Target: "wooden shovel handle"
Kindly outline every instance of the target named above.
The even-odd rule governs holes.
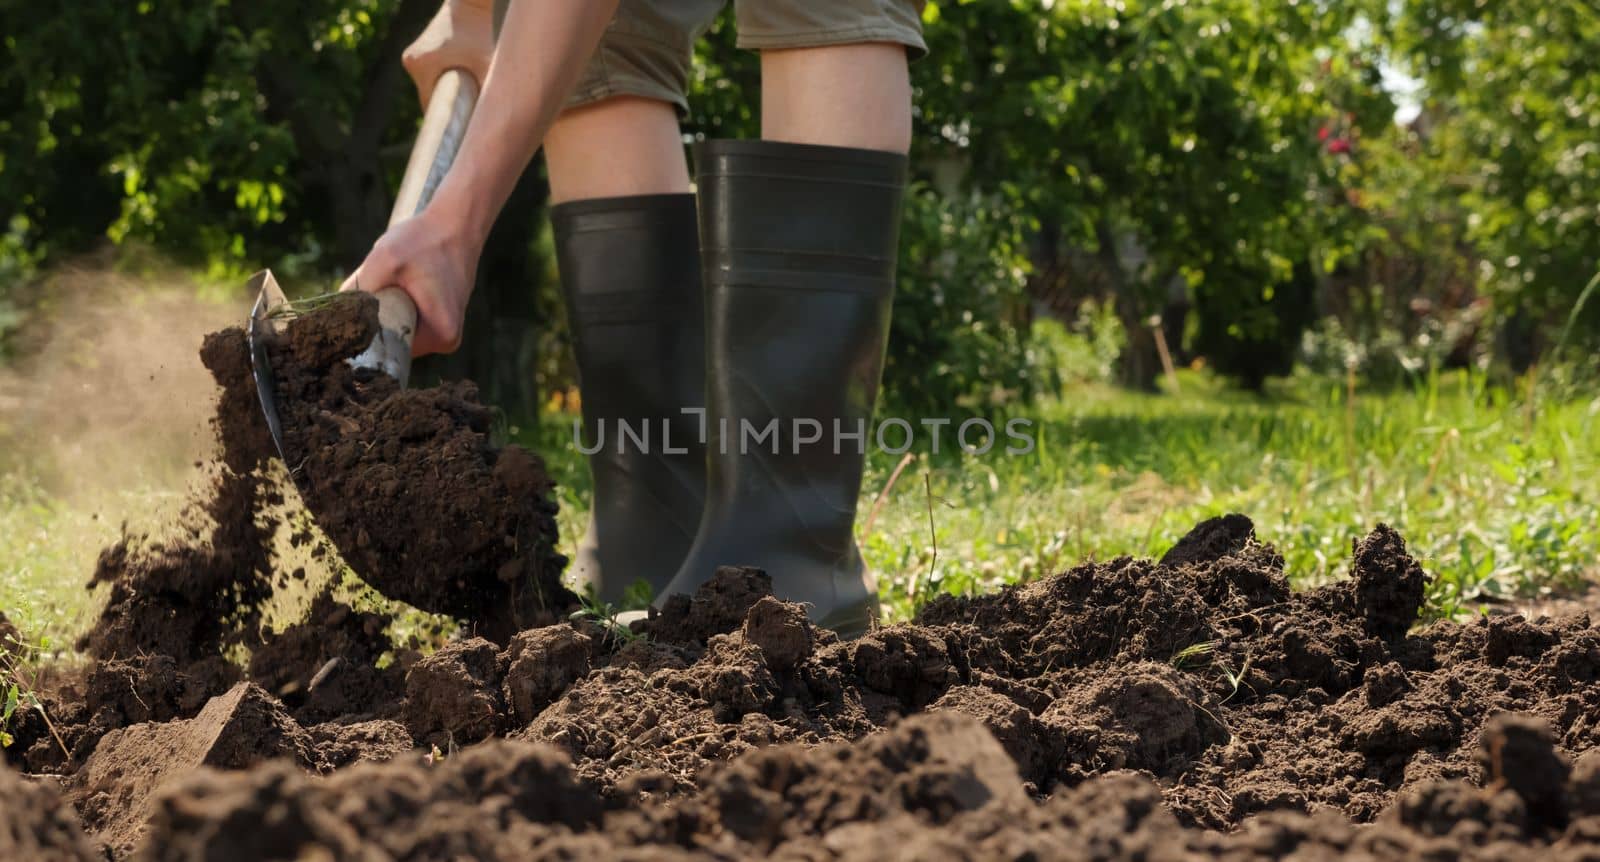
[[[456,157],[479,95],[479,84],[469,72],[453,67],[442,74],[433,88],[389,221],[391,226],[420,212],[431,199]],[[409,296],[396,286],[377,291],[382,339],[398,338],[403,344],[403,354],[408,360],[417,322],[417,310]],[[389,344],[391,351],[402,352],[399,345]]]

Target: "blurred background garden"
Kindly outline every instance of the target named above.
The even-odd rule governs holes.
[[[1087,557],[1158,553],[1201,516],[1246,512],[1303,584],[1341,575],[1350,540],[1381,520],[1398,527],[1434,573],[1434,614],[1577,593],[1600,572],[1600,277],[1600,7],[1590,0],[968,0],[927,4],[928,58],[912,66],[918,112],[883,411],[1035,420],[1040,446],[1031,458],[977,457],[954,450],[873,456],[861,505],[863,544],[899,617],[937,591],[971,592],[1059,570]],[[0,69],[0,609],[31,631],[71,631],[91,599],[81,588],[98,549],[122,528],[152,529],[206,449],[207,385],[194,357],[200,334],[244,316],[243,277],[265,265],[302,294],[331,289],[381,231],[420,111],[398,55],[437,8],[437,0],[79,1],[42,10],[9,0],[0,4],[6,59]],[[577,396],[550,247],[542,167],[534,162],[486,250],[464,349],[424,373],[474,379],[505,413],[510,434],[544,453],[561,483],[567,543],[582,522],[588,480],[569,428]],[[736,50],[728,15],[702,41],[684,138],[755,136],[760,122],[757,58]]]

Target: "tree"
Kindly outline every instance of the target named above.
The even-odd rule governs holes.
[[[1383,10],[1388,47],[1424,83],[1426,99],[1420,137],[1421,154],[1433,168],[1433,183],[1453,189],[1467,212],[1466,237],[1481,257],[1479,281],[1494,299],[1509,338],[1500,345],[1516,365],[1525,366],[1550,339],[1537,333],[1563,331],[1583,289],[1600,270],[1600,209],[1593,191],[1600,183],[1600,60],[1593,47],[1600,43],[1600,12],[1592,3],[1525,0],[1411,0]],[[1600,301],[1589,305],[1571,332],[1580,343],[1600,344]]]

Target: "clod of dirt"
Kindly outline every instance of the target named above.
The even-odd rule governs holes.
[[[136,843],[159,789],[203,766],[242,770],[274,757],[285,757],[307,769],[318,764],[312,738],[265,692],[250,683],[240,683],[226,694],[211,700],[194,719],[135,725],[108,733],[69,784],[68,798],[79,810],[94,835],[120,857]]]
[[[1353,542],[1352,580],[1321,592],[1330,610],[1361,619],[1367,632],[1385,640],[1393,640],[1403,636],[1416,621],[1425,601],[1428,577],[1421,567],[1407,552],[1403,538],[1387,525],[1379,524],[1369,535]]]
[[[1196,755],[1209,746],[1225,743],[1230,736],[1212,714],[1215,707],[1199,684],[1185,674],[1166,664],[1141,663],[1125,668],[1122,673],[1073,686],[1039,717],[1040,723],[1056,738],[1063,777],[1071,782],[1105,770],[1138,769],[1161,775],[1181,774]]]
[[[365,294],[342,297],[320,309],[294,317],[268,347],[284,434],[284,454],[306,506],[352,568],[381,593],[423,609],[471,621],[502,643],[519,629],[551,622],[576,599],[558,580],[565,561],[555,550],[555,508],[543,462],[518,446],[499,447],[490,442],[491,414],[469,382],[402,391],[389,376],[355,369],[343,360],[362,351],[377,331],[377,301]],[[224,405],[246,403],[245,392],[254,398],[253,379],[222,379]],[[231,335],[216,337],[214,351],[243,349],[243,342]],[[238,356],[213,359],[213,367],[238,368]]]
[[[295,364],[305,369],[323,370],[339,364],[344,360],[356,356],[368,347],[379,333],[378,304],[375,298],[361,294],[337,297],[323,309],[293,316],[282,334],[282,340],[278,345],[291,355]]]
[[[1021,776],[1027,779],[1035,790],[1043,780],[1040,776],[1055,766],[1058,756],[1056,746],[1031,712],[1006,695],[981,685],[965,685],[952,688],[929,706],[930,712],[955,712],[970,716],[982,722],[1015,762]]]
[[[415,663],[406,676],[405,721],[412,735],[419,742],[443,747],[481,741],[499,730],[503,710],[500,694],[502,674],[497,646],[482,638],[473,638],[449,644]]]
[[[814,628],[804,608],[797,604],[780,601],[771,596],[763,596],[752,605],[744,619],[741,632],[746,641],[760,648],[769,667],[776,672],[787,672],[813,653],[817,640]]]
[[[1424,603],[1429,578],[1418,563],[1407,554],[1404,539],[1388,525],[1380,524],[1371,534],[1355,543],[1353,571],[1357,601],[1363,610],[1369,631],[1387,639],[1403,636],[1416,621]]]
[[[506,669],[502,686],[505,704],[509,707],[511,717],[521,724],[530,722],[574,682],[587,674],[590,669],[591,639],[569,626],[559,625],[520,632],[499,659]]]
[[[227,468],[235,474],[245,475],[264,465],[276,452],[253,381],[253,374],[246,333],[240,328],[234,327],[209,334],[204,338],[200,352],[200,359],[220,388],[211,426],[219,443],[220,455]]]
[[[1513,656],[1529,659],[1538,659],[1559,642],[1555,636],[1519,615],[1489,619],[1487,639],[1484,650],[1485,661],[1495,666],[1505,666]]]
[[[611,795],[633,796],[647,786],[652,793],[678,794],[692,789],[701,770],[710,764],[756,748],[797,739],[797,732],[757,710],[734,716],[733,703],[751,704],[763,691],[749,685],[755,670],[766,671],[758,656],[734,655],[741,662],[729,668],[720,653],[711,665],[645,673],[631,667],[603,667],[573,685],[528,726],[512,734],[513,738],[554,743],[577,760],[579,778],[599,785]],[[719,702],[707,700],[706,695],[729,698]]]
[[[410,733],[404,725],[392,720],[377,719],[348,723],[324,723],[307,728],[321,764],[327,768],[338,768],[365,761],[389,761],[413,750],[413,741]]]
[[[1403,667],[1396,662],[1389,662],[1384,664],[1368,667],[1363,678],[1363,691],[1366,704],[1370,709],[1381,709],[1414,689],[1409,680]]]
[[[0,764],[0,853],[0,858],[11,860],[40,860],[44,862],[99,862],[103,857],[89,840],[71,807],[63,802],[51,779],[32,779],[19,775]]]
[[[952,712],[921,715],[906,719],[890,731],[853,745],[812,752],[791,745],[752,752],[711,776],[701,797],[702,828],[713,834],[720,828],[749,844],[761,855],[827,834],[852,822],[884,820],[906,813],[930,824],[946,823],[959,814],[978,811],[988,806],[1021,806],[1028,802],[1012,760],[979,722],[967,716]],[[849,844],[841,839],[836,845],[842,849]]]
[[[1373,760],[1405,760],[1420,751],[1448,747],[1461,733],[1461,718],[1448,702],[1433,702],[1424,697],[1410,696],[1397,701],[1398,708],[1357,711],[1340,730],[1339,741],[1343,748],[1360,752]]]
[[[920,709],[940,696],[945,690],[961,681],[959,670],[954,663],[947,643],[935,632],[911,626],[896,626],[867,634],[850,644],[851,661],[861,685],[870,690],[894,698],[893,710],[908,711]]]
[[[717,636],[712,639],[704,659],[698,665],[688,681],[698,695],[709,707],[716,720],[726,723],[741,721],[745,716],[764,713],[775,702],[781,689],[778,680],[771,672],[760,650],[735,636]]]
[[[1591,749],[1578,757],[1574,763],[1570,775],[1571,799],[1574,815],[1578,817],[1589,817],[1600,816],[1600,749]]]
[[[742,625],[749,610],[761,598],[773,595],[771,577],[763,570],[752,567],[723,566],[717,569],[709,580],[701,584],[692,596],[681,594],[667,597],[660,611],[635,626],[652,639],[666,643],[684,645],[705,644],[714,635],[735,631]]]
[[[1557,750],[1548,723],[1540,719],[1512,714],[1501,714],[1489,719],[1481,733],[1480,762],[1488,773],[1491,787],[1505,787],[1522,799],[1533,822],[1547,828],[1558,829],[1566,826],[1568,815],[1567,783],[1572,770],[1568,759]]]
[[[1202,565],[1244,552],[1255,540],[1254,524],[1246,516],[1239,514],[1229,514],[1204,521],[1193,528],[1172,547],[1159,561],[1159,565],[1176,568],[1191,565]]]

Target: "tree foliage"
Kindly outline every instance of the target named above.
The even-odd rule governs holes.
[[[387,210],[388,184],[397,161],[385,146],[405,139],[417,109],[409,81],[396,60],[436,7],[432,0],[285,0],[268,4],[218,0],[202,3],[95,1],[54,5],[47,14],[19,3],[3,4],[0,15],[9,61],[0,74],[0,205],[14,245],[71,253],[102,237],[143,240],[183,257],[241,264],[300,256],[310,264],[350,263],[381,229]]]
[[[1600,205],[1593,190],[1600,186],[1600,21],[1600,8],[1585,0],[1494,0],[1410,0],[1388,11],[1392,50],[1425,83],[1427,99],[1423,116],[1422,155],[1435,170],[1434,182],[1451,190],[1465,213],[1465,237],[1478,255],[1481,280],[1503,313],[1554,323],[1566,321],[1581,292],[1600,269]],[[1576,332],[1593,344],[1600,327],[1600,307],[1591,307]]]
[[[1051,224],[1059,242],[1096,254],[1131,339],[1124,364],[1129,382],[1148,385],[1156,371],[1148,316],[1160,310],[1166,286],[1181,275],[1219,312],[1200,318],[1212,353],[1293,340],[1276,331],[1290,321],[1264,310],[1338,224],[1325,207],[1330,152],[1316,133],[1336,116],[1349,116],[1351,125],[1383,121],[1386,105],[1372,67],[1345,61],[1352,49],[1344,34],[1353,13],[1315,3],[1261,4],[1236,0],[1146,2],[1142,0],[963,3],[930,4],[931,67],[919,74],[920,147],[925,158],[959,163],[965,184],[1001,193],[1007,206],[1036,224]],[[1239,365],[1280,364],[1284,357],[1245,357]]]

